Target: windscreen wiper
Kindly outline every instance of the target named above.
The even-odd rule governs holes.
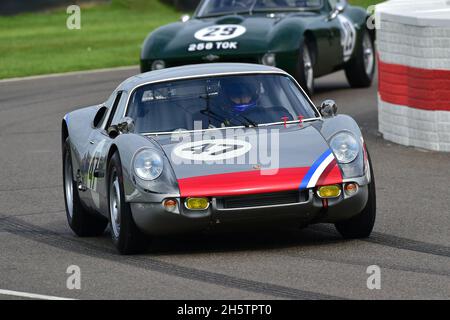
[[[249,124],[254,127],[258,127],[258,124],[252,120],[245,116],[240,114],[237,114],[233,116],[236,117],[238,116],[246,120],[248,123]]]
[[[231,120],[236,120],[240,123],[239,124],[246,126],[244,127],[250,127],[251,123],[249,123],[251,122],[245,123],[241,121],[235,117],[233,117],[230,119],[228,119],[210,110],[206,109],[202,110],[201,109],[200,113],[206,115],[224,123],[228,122]]]
[[[253,12],[256,5],[258,1],[259,0],[254,0],[250,7],[249,11],[249,15],[253,15]]]
[[[224,121],[229,121],[229,120],[222,116],[212,111],[210,107],[210,96],[208,93],[204,95],[200,95],[199,98],[207,100],[206,101],[206,109],[200,111],[200,113],[209,116],[210,118],[212,114],[216,120],[226,122]],[[244,125],[246,127],[250,127],[250,125],[254,127],[258,127],[258,124],[253,121],[242,115],[233,115],[230,120],[238,120],[240,124]],[[239,116],[244,119],[247,123],[242,123],[244,122],[236,118]],[[208,124],[209,126],[210,124],[210,120]]]

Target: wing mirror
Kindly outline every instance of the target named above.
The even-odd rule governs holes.
[[[339,0],[341,1],[337,2],[334,8],[331,12],[328,19],[331,20],[335,19],[339,14],[343,13],[346,8],[348,4],[346,0]]]
[[[113,139],[115,139],[118,135],[122,134],[133,133],[135,129],[135,124],[133,119],[129,117],[124,117],[118,124],[110,126],[107,131],[108,135]]]
[[[115,139],[120,133],[117,125],[111,125],[107,130],[108,135],[111,139]]]
[[[324,100],[319,108],[319,111],[324,118],[329,118],[335,116],[337,113],[337,106],[334,100]]]
[[[181,22],[186,22],[190,20],[190,16],[186,14],[184,15],[182,15],[180,19]]]

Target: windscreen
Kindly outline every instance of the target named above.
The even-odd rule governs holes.
[[[282,75],[259,74],[253,75],[225,76],[174,81],[147,85],[137,88],[131,96],[126,115],[134,119],[136,132],[143,133],[171,132],[177,130],[197,130],[241,126],[256,126],[262,124],[266,124],[303,119],[314,118],[318,116],[315,109],[295,84],[289,77]]]
[[[260,11],[283,10],[315,9],[322,8],[322,0],[209,0],[204,2],[203,3],[198,12],[199,17],[224,14],[243,13],[256,12]]]

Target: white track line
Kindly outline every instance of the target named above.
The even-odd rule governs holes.
[[[0,80],[0,84],[3,83],[22,81],[30,80],[34,80],[59,77],[77,75],[87,75],[96,73],[100,73],[114,71],[128,70],[137,69],[139,74],[139,72],[140,72],[137,65],[132,66],[118,67],[111,68],[97,69],[81,71],[75,71],[71,72],[61,73],[48,74],[25,77],[12,78],[4,79]]]
[[[43,295],[30,293],[7,290],[4,290],[0,289],[0,295],[6,295],[33,299],[50,300],[76,300],[74,299],[60,297]]]

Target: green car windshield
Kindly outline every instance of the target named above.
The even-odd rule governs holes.
[[[242,126],[253,127],[263,124],[282,123],[286,121],[294,121],[312,119],[319,117],[317,110],[288,76],[275,74],[254,74],[246,75],[219,76],[193,79],[178,80],[141,86],[134,90],[130,99],[126,114],[134,120],[136,133],[168,133],[178,130],[185,130],[189,131]]]
[[[322,6],[322,0],[206,0],[201,4],[196,17],[203,17],[237,13],[248,13],[260,11],[282,11],[316,9],[320,9]]]

